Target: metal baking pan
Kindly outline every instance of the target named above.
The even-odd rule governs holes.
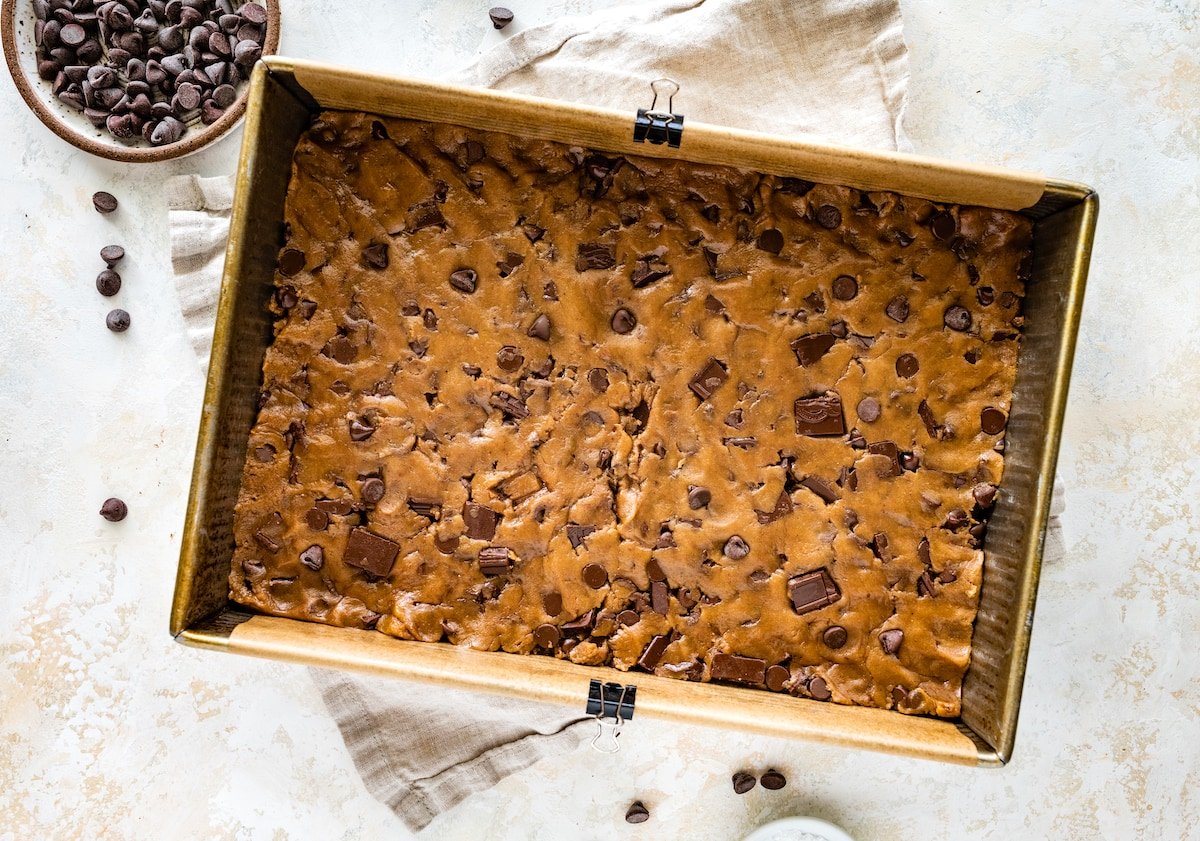
[[[895,153],[867,151],[687,122],[679,148],[633,142],[635,114],[360,72],[274,56],[260,63],[253,74],[229,241],[169,632],[183,644],[559,702],[584,710],[593,679],[636,687],[636,711],[648,715],[965,764],[1000,765],[1012,755],[1056,460],[1099,199],[1089,187],[1011,170],[966,165]],[[1007,431],[1005,472],[986,542],[981,598],[959,720],[947,720],[824,703],[778,694],[580,665],[561,660],[394,639],[382,634],[251,614],[228,601],[228,572],[234,547],[232,521],[272,323],[268,312],[293,148],[314,112],[323,109],[350,109],[556,140],[615,153],[684,158],[865,189],[883,189],[939,201],[1019,210],[1034,221],[1034,262],[1025,305],[1025,331]]]

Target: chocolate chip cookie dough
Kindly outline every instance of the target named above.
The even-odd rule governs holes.
[[[608,155],[545,141],[353,113],[321,113],[295,150],[273,309],[277,319],[236,513],[236,549],[230,580],[233,599],[266,613],[380,631],[397,637],[551,656],[691,680],[715,680],[835,702],[954,717],[970,651],[986,523],[1002,473],[1004,434],[1016,364],[1031,227],[1019,215],[685,162]]]

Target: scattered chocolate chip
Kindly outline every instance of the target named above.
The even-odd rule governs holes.
[[[105,269],[100,272],[96,279],[96,287],[98,292],[105,297],[110,297],[118,293],[122,284],[121,276],[116,272],[110,269]]]
[[[947,529],[952,531],[960,529],[969,522],[969,516],[965,510],[961,508],[955,508],[948,512],[946,519],[943,525]]]
[[[712,680],[727,681],[751,685],[760,685],[764,683],[766,664],[762,659],[723,653],[713,654],[710,664],[710,676]]]
[[[314,531],[322,531],[327,528],[329,521],[329,517],[327,513],[319,508],[313,507],[308,510],[305,515],[305,521],[309,528]]]
[[[873,423],[879,420],[881,416],[881,406],[879,402],[876,398],[868,396],[861,399],[856,408],[856,413],[861,420],[866,423]]]
[[[840,211],[837,207],[827,204],[819,207],[816,211],[815,217],[818,224],[822,227],[831,230],[840,226],[842,221],[842,216]]]
[[[845,628],[839,625],[830,625],[822,634],[822,639],[825,645],[831,649],[839,649],[848,643],[848,633]]]
[[[625,817],[626,822],[632,824],[639,824],[645,822],[649,819],[649,811],[639,800],[630,805],[627,810]]]
[[[479,571],[486,576],[495,576],[507,573],[511,567],[511,557],[508,548],[503,546],[489,546],[480,550],[478,557]]]
[[[922,537],[917,546],[916,551],[919,561],[926,567],[931,566],[931,550],[930,543],[927,537]]]
[[[510,373],[519,369],[524,363],[525,359],[517,347],[506,345],[500,348],[496,357],[498,367],[502,370]]]
[[[528,336],[545,341],[549,340],[551,332],[551,323],[549,317],[545,314],[539,314],[526,332]]]
[[[546,623],[536,627],[533,632],[534,641],[539,647],[548,649],[554,647],[561,640],[561,633],[558,628],[554,625]]]
[[[991,305],[995,299],[993,287],[987,286],[982,286],[977,289],[976,294],[977,299],[981,306],[987,307]]]
[[[499,391],[493,393],[489,399],[489,404],[503,413],[509,418],[515,420],[523,420],[529,416],[529,411],[524,401],[513,395]]]
[[[255,448],[254,453],[256,460],[262,463],[269,463],[274,460],[277,451],[273,445],[269,444],[265,444]]]
[[[381,501],[385,494],[385,484],[382,479],[375,477],[369,477],[360,484],[360,493],[363,500],[368,503],[374,505]]]
[[[898,376],[906,378],[910,378],[918,372],[920,367],[919,362],[916,356],[909,353],[905,353],[896,358],[895,369]]]
[[[929,570],[924,570],[918,578],[916,586],[918,597],[933,597],[935,594],[934,586],[935,588],[934,580]]]
[[[838,495],[830,483],[816,476],[808,475],[798,482],[802,486],[813,492],[827,504],[831,504],[839,499]]]
[[[831,288],[831,294],[836,300],[849,301],[856,297],[858,290],[858,285],[856,279],[847,275],[841,275],[834,279]]]
[[[615,249],[613,245],[600,243],[580,243],[577,248],[577,255],[575,263],[576,271],[581,272],[593,269],[609,269],[616,265]]]
[[[743,538],[738,535],[732,535],[725,543],[723,547],[723,554],[727,557],[733,560],[739,560],[748,556],[750,552],[750,546]]]
[[[903,642],[904,634],[902,630],[898,629],[891,629],[880,632],[879,639],[881,647],[886,654],[893,655],[897,654]]]
[[[934,237],[942,241],[948,241],[952,239],[956,233],[957,228],[957,224],[953,216],[949,212],[943,211],[934,214],[930,219],[929,224]]]
[[[836,337],[831,333],[818,333],[805,335],[793,340],[790,346],[795,354],[799,364],[806,367],[815,364],[829,351],[836,342]]]
[[[477,275],[475,271],[471,269],[460,269],[451,273],[449,282],[452,287],[465,294],[472,294],[475,292],[477,283]]]
[[[352,419],[348,422],[349,434],[350,439],[355,442],[360,442],[368,440],[375,433],[375,427],[369,418],[362,417]]]
[[[794,413],[796,434],[816,437],[820,436],[839,435],[846,433],[840,396],[835,392],[829,392],[823,395],[797,399],[794,404]]]
[[[609,579],[607,571],[601,564],[595,563],[589,563],[583,567],[581,575],[584,581],[591,589],[599,589],[603,587],[608,583]]]
[[[671,268],[663,259],[666,253],[665,246],[648,255],[641,257],[636,261],[630,278],[632,286],[640,289],[666,277],[671,274]]]
[[[972,492],[974,500],[982,508],[989,508],[994,504],[997,491],[997,487],[989,483],[980,483],[975,486]]]
[[[356,567],[378,577],[384,577],[390,573],[400,547],[393,541],[360,527],[354,527],[350,531],[343,559],[347,565]]]
[[[778,256],[784,246],[785,242],[782,232],[777,229],[772,228],[768,228],[761,233],[757,239],[756,245],[759,249]]]
[[[1000,297],[999,302],[1002,307],[1006,309],[1009,309],[1015,306],[1018,300],[1016,295],[1010,291],[1005,291]]]
[[[546,613],[550,616],[557,616],[562,613],[563,607],[563,602],[561,594],[556,591],[545,594],[543,597],[543,607]]]
[[[931,408],[926,400],[922,400],[918,405],[918,415],[924,426],[928,435],[932,438],[939,439],[942,433],[942,426],[938,424]]]
[[[754,775],[744,771],[739,771],[733,775],[732,780],[733,789],[737,795],[746,794],[757,785],[757,780]]]
[[[92,199],[95,210],[102,214],[109,214],[115,211],[118,207],[118,201],[112,194],[102,191],[94,193]]]
[[[903,295],[897,295],[890,300],[886,306],[885,311],[888,317],[899,323],[905,322],[909,316],[910,309],[908,299]]]
[[[969,311],[965,308],[959,305],[953,305],[946,310],[944,314],[944,325],[950,329],[960,332],[968,331],[972,324],[972,317]]]
[[[702,370],[693,377],[689,383],[689,389],[699,397],[701,401],[707,400],[728,378],[728,373],[724,364],[714,358],[710,358],[708,362]]]
[[[696,510],[707,507],[711,500],[712,496],[711,491],[707,488],[700,486],[689,486],[687,494],[688,505],[692,510]]]
[[[324,549],[319,545],[313,544],[299,554],[299,559],[300,563],[312,571],[320,571],[324,564]]]
[[[656,559],[652,558],[646,563],[646,569],[647,577],[652,581],[666,582],[666,576],[659,563]]]
[[[623,307],[616,310],[612,317],[611,326],[616,333],[624,335],[633,331],[637,324],[637,319],[633,312]]]
[[[125,256],[125,251],[123,247],[119,245],[107,245],[100,250],[100,258],[105,262],[106,266],[110,269]]]
[[[129,329],[131,322],[130,316],[128,312],[122,309],[114,309],[106,315],[106,326],[111,332],[122,333]]]
[[[389,264],[389,260],[388,247],[386,243],[374,243],[364,248],[362,252],[362,260],[365,265],[371,268],[379,270],[386,269]]]
[[[494,538],[497,526],[501,519],[500,514],[475,502],[466,502],[463,506],[462,512],[467,538],[489,541]]]
[[[814,699],[820,701],[827,701],[831,699],[832,695],[828,688],[827,682],[821,676],[813,676],[806,682],[806,688],[810,696]]]
[[[299,273],[305,267],[306,257],[303,252],[293,248],[288,248],[281,252],[278,259],[278,269],[281,275],[285,277],[291,277]]]
[[[981,428],[984,433],[990,435],[997,435],[1001,433],[1005,430],[1007,422],[1007,417],[1004,412],[999,409],[992,407],[986,407],[981,412]]]
[[[123,520],[127,516],[128,510],[126,503],[119,498],[113,497],[107,499],[103,502],[99,512],[104,519],[110,522],[118,522]]]
[[[793,509],[792,501],[786,489],[782,489],[773,508],[769,511],[763,511],[755,509],[756,518],[760,525],[767,525],[780,519],[790,513]]]
[[[875,554],[883,563],[890,563],[893,557],[890,551],[889,539],[885,533],[880,532],[874,534],[870,545]]]
[[[589,385],[598,393],[604,393],[609,387],[608,371],[604,368],[592,368],[587,375]]]
[[[836,603],[841,597],[841,593],[836,583],[826,568],[823,567],[791,578],[788,583],[788,593],[795,612],[802,615]]]

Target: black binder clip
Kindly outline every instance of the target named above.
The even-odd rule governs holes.
[[[638,109],[634,127],[634,141],[640,143],[647,141],[656,145],[666,143],[672,148],[679,148],[681,141],[684,117],[680,114],[672,113],[673,97],[679,90],[679,85],[671,79],[661,78],[650,83],[654,98],[649,109]],[[661,94],[667,101],[666,111],[656,110],[657,102]]]
[[[615,753],[620,749],[617,739],[625,722],[633,717],[634,706],[636,699],[636,686],[616,683],[603,683],[593,678],[590,682],[586,712],[596,720],[598,725],[597,732],[591,742],[591,747],[599,752],[606,753]]]

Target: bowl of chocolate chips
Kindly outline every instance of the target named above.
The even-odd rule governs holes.
[[[261,56],[275,52],[279,38],[279,9],[275,0],[0,0],[3,46],[7,67],[23,99],[46,126],[66,141],[90,153],[121,162],[154,162],[185,156],[221,138],[242,119],[250,72]]]

